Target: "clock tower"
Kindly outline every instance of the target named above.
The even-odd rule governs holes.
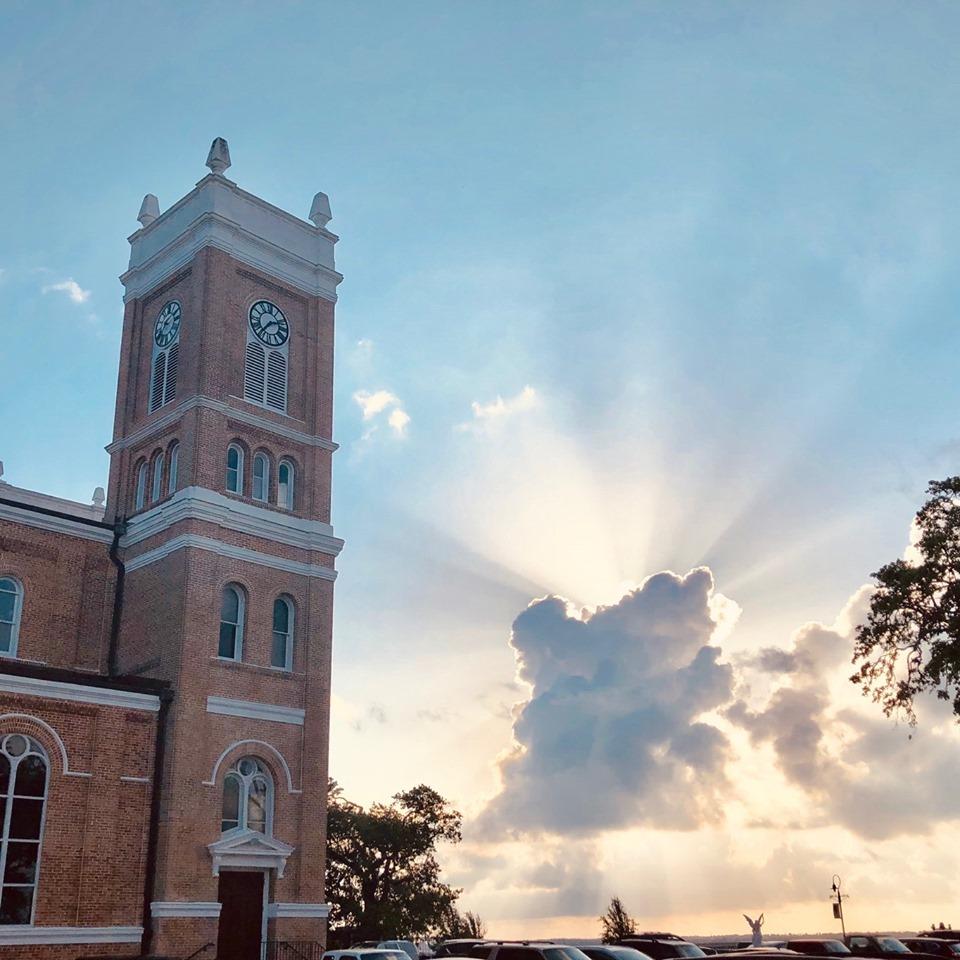
[[[336,272],[328,197],[318,192],[305,221],[242,189],[224,174],[231,165],[227,143],[218,137],[208,155],[209,172],[189,193],[161,213],[156,196],[145,197],[124,275],[125,307],[106,516],[117,532],[111,556],[118,569],[119,616],[109,648],[110,673],[168,682],[174,697],[157,733],[159,782],[142,784],[152,794],[151,826],[145,860],[145,945],[152,954],[186,956],[210,942],[228,960],[259,960],[266,944],[297,942],[308,957],[325,942],[324,866],[333,591],[340,542],[331,528],[332,390]]]

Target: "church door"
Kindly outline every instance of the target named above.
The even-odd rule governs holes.
[[[219,880],[219,900],[222,905],[219,921],[217,952],[218,960],[260,960],[265,888],[263,873],[249,871],[222,871]]]

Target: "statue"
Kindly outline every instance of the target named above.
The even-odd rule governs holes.
[[[764,921],[764,914],[761,914],[757,920],[753,920],[744,913],[744,917],[752,931],[752,939],[751,946],[755,947],[759,947],[763,945],[761,929]]]

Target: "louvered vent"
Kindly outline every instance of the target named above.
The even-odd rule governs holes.
[[[179,343],[175,342],[170,348],[167,354],[165,383],[163,401],[164,404],[168,403],[173,400],[176,394],[179,348]]]
[[[149,408],[151,412],[163,405],[164,401],[164,386],[166,367],[166,354],[161,352],[155,356]]]
[[[287,366],[285,357],[281,353],[271,351],[268,358],[267,367],[266,404],[277,409],[286,411],[287,380]]]
[[[244,378],[244,398],[262,405],[264,401],[266,374],[265,351],[259,344],[248,342],[246,348]]]

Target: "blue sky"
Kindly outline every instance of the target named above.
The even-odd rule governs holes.
[[[809,619],[831,623],[875,567],[901,552],[926,480],[957,471],[959,391],[956,256],[960,218],[957,45],[960,10],[950,3],[432,3],[4,4],[0,28],[8,41],[0,65],[1,290],[7,314],[0,360],[0,452],[9,482],[83,500],[106,478],[122,306],[119,281],[142,195],[156,193],[164,209],[199,180],[211,138],[228,137],[239,185],[305,217],[317,189],[330,194],[343,282],[339,306],[334,524],[347,541],[338,585],[334,773],[364,801],[426,779],[477,815],[498,789],[497,759],[515,737],[511,714],[532,694],[516,680],[510,625],[532,600],[557,593],[576,605],[610,603],[657,571],[710,566],[718,592],[739,606],[739,621],[722,642],[729,656],[783,644]],[[562,876],[516,923],[534,933],[608,896],[617,843],[606,834],[589,849],[597,883],[567,895]],[[666,903],[655,917],[682,923],[718,907],[707,898],[696,906]],[[472,904],[498,916],[465,861],[458,866]],[[365,422],[356,393],[396,398]],[[783,898],[784,915],[803,923],[807,901],[796,890]],[[371,658],[396,665],[389,684],[370,670]],[[737,826],[744,849],[770,842]],[[730,862],[723,832],[713,834],[719,862]],[[399,432],[385,418],[400,408],[410,419]]]

